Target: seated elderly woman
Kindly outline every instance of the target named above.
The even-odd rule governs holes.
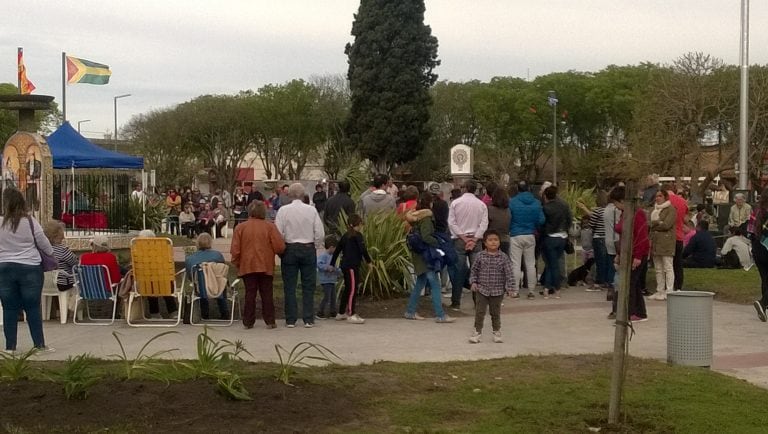
[[[211,208],[210,204],[206,203],[202,206],[202,209],[197,217],[196,224],[196,229],[198,233],[205,233],[203,232],[211,233],[211,230],[215,223],[215,216]]]
[[[192,205],[188,203],[185,207],[183,211],[179,215],[179,220],[181,227],[181,235],[186,235],[189,239],[193,238],[195,234],[196,218],[194,214],[194,209]]]
[[[197,238],[196,243],[198,251],[186,258],[185,266],[187,278],[193,279],[193,268],[201,263],[208,262],[225,263],[223,255],[218,251],[212,249],[212,238],[210,234],[206,233],[202,233]],[[226,320],[229,316],[229,311],[225,292],[217,300],[219,310],[220,318]],[[205,319],[209,319],[209,306],[207,298],[200,299],[201,318]]]
[[[110,250],[108,237],[101,235],[96,235],[90,242],[92,252],[81,255],[80,260],[80,265],[106,265],[109,271],[109,275],[110,279],[113,284],[119,283],[122,277],[122,273],[116,257]]]
[[[79,261],[76,255],[72,252],[70,248],[63,244],[64,236],[64,229],[65,225],[60,221],[56,220],[51,220],[45,224],[43,229],[53,248],[54,254],[58,262],[58,269],[57,286],[60,291],[66,291],[73,288],[74,284],[73,268]]]

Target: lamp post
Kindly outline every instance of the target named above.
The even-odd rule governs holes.
[[[738,186],[739,190],[746,190],[748,183],[748,122],[748,102],[749,64],[748,60],[749,44],[749,0],[741,0],[741,27],[740,50],[740,100],[739,123],[739,169]]]
[[[115,151],[116,149],[116,143],[118,138],[118,134],[117,101],[118,99],[128,97],[132,95],[130,94],[121,94],[123,95],[114,96],[113,101],[114,99],[114,139],[115,141],[114,146]]]
[[[553,128],[552,132],[553,152],[553,185],[557,185],[557,105],[558,101],[555,90],[550,90],[548,93],[548,103],[553,109]]]
[[[84,123],[92,121],[90,119],[87,119],[83,120],[77,121],[77,130],[79,134],[81,130],[81,124]]]

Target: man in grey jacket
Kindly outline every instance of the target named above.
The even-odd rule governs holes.
[[[388,182],[389,178],[386,174],[378,174],[373,177],[372,187],[367,194],[362,195],[361,199],[360,210],[361,215],[364,217],[371,214],[382,212],[394,212],[396,205],[395,199],[390,195],[384,189]]]

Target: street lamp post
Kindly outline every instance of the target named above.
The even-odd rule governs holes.
[[[558,101],[555,90],[550,90],[548,93],[548,103],[553,109],[553,128],[552,132],[553,152],[553,185],[557,185],[557,107]]]
[[[92,121],[90,119],[87,119],[83,120],[77,121],[77,130],[79,134],[81,130],[81,124],[84,123]]]
[[[118,129],[117,106],[117,101],[118,99],[128,97],[132,95],[130,94],[121,94],[123,95],[114,96],[114,141],[115,139],[114,147],[115,151],[116,149],[116,144],[118,137]]]
[[[741,27],[740,50],[740,97],[739,132],[739,169],[738,186],[739,190],[746,190],[748,183],[748,134],[748,104],[749,64],[748,60],[749,44],[749,0],[741,0]]]

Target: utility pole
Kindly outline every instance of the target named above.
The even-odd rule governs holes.
[[[558,100],[556,96],[556,92],[552,90],[548,92],[548,103],[553,109],[553,127],[552,131],[553,153],[553,185],[557,186],[557,108]]]

